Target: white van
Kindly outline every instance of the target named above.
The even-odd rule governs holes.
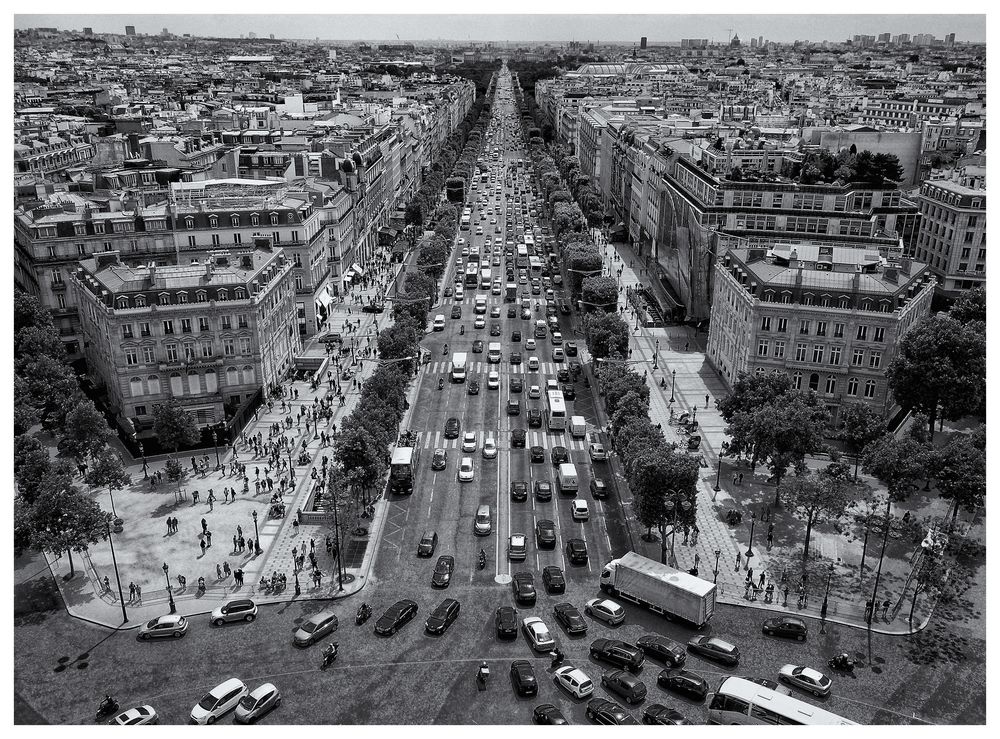
[[[576,494],[579,489],[579,479],[575,465],[571,463],[563,463],[559,465],[556,481],[560,493],[569,494]]]
[[[570,433],[573,438],[584,438],[586,435],[587,426],[585,417],[578,415],[573,415],[570,420]]]
[[[488,535],[492,532],[492,523],[490,505],[482,505],[478,507],[475,518],[474,533],[479,536]]]
[[[433,326],[433,331],[444,331],[445,325],[445,318],[443,314],[437,314],[434,319]]]
[[[491,363],[500,363],[502,359],[501,346],[501,342],[490,342],[488,346],[488,361]]]
[[[485,314],[487,311],[487,297],[484,295],[477,295],[475,301],[475,305],[474,312],[477,314]]]

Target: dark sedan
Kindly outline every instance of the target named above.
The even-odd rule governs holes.
[[[385,309],[385,305],[382,303],[371,303],[363,306],[362,308],[362,312],[369,313],[379,314],[383,313]]]
[[[510,392],[515,393],[519,393],[523,392],[523,379],[519,378],[512,378],[510,381]]]
[[[522,356],[520,352],[511,352],[509,357],[509,361],[510,365],[520,365],[522,362]]]
[[[452,575],[454,571],[455,563],[454,557],[450,555],[443,555],[438,558],[432,578],[432,586],[444,588],[448,587]]]
[[[414,601],[407,599],[398,601],[388,608],[385,612],[377,621],[374,627],[375,633],[381,635],[390,635],[394,634],[414,617],[417,611],[417,605]]]
[[[662,688],[685,696],[696,701],[703,701],[707,695],[709,688],[708,682],[703,678],[695,673],[686,670],[672,669],[663,669],[657,677],[657,684]]]
[[[536,706],[533,712],[533,719],[536,724],[545,725],[565,725],[568,723],[560,710],[553,705],[547,703]]]
[[[576,394],[574,386],[572,384],[566,383],[561,386],[563,394],[565,400],[571,400],[571,401],[576,399]]]
[[[795,639],[799,641],[803,641],[807,638],[808,629],[807,624],[800,618],[789,616],[782,616],[775,618],[769,619],[764,622],[762,626],[762,631],[764,635],[777,636]]]
[[[451,314],[451,319],[460,319],[462,316],[462,311],[460,306],[456,305],[452,307]]]
[[[546,479],[541,479],[534,482],[534,491],[536,499],[540,501],[550,501],[552,498],[552,485],[550,481]]]
[[[620,670],[615,670],[601,676],[601,684],[604,689],[617,695],[630,704],[637,704],[642,702],[648,693],[644,683],[626,671]]]
[[[439,605],[425,621],[425,628],[427,632],[434,634],[443,634],[448,628],[457,618],[460,612],[460,605],[458,601],[451,598],[447,598]]]
[[[644,655],[662,662],[671,667],[678,667],[684,664],[686,657],[686,653],[682,645],[663,636],[650,634],[640,637],[636,642],[637,646],[643,651]]]
[[[554,549],[556,542],[556,533],[554,521],[544,519],[538,521],[535,526],[536,544],[541,549]]]
[[[511,335],[511,341],[516,343],[521,342],[522,338],[521,332],[514,330]]]
[[[511,448],[524,448],[526,444],[526,429],[513,429],[511,432]]]
[[[521,409],[519,400],[512,399],[507,401],[507,415],[520,415]]]
[[[642,719],[644,724],[661,725],[690,725],[691,722],[686,719],[681,713],[674,709],[658,704],[651,704],[645,708]]]
[[[507,606],[501,606],[497,608],[495,615],[495,624],[496,634],[498,639],[515,639],[518,632],[517,612],[513,607]]]
[[[548,565],[543,570],[543,582],[546,588],[549,593],[565,593],[565,580],[563,571],[560,567],[553,565]]]
[[[468,382],[468,389],[467,391],[469,395],[478,395],[480,391],[480,384],[478,380],[473,379]]]
[[[461,426],[460,420],[456,417],[451,417],[446,422],[444,432],[444,437],[450,439],[458,438]]]
[[[537,695],[538,687],[536,678],[531,663],[526,660],[516,660],[511,663],[510,670],[511,681],[516,694],[520,697]]]
[[[511,584],[514,597],[516,602],[526,605],[534,605],[536,600],[536,593],[533,575],[528,572],[517,572],[513,574]]]
[[[579,635],[586,634],[589,626],[577,608],[570,603],[565,602],[554,605],[554,612],[556,619],[563,627],[568,634],[573,635]]]
[[[588,558],[588,552],[586,543],[583,539],[577,538],[571,538],[566,543],[565,549],[567,558],[571,564],[579,564],[583,565],[587,564]]]
[[[484,342],[478,339],[473,342],[472,349],[473,353],[482,353],[484,350]]]
[[[567,357],[574,357],[578,356],[578,346],[576,342],[570,341],[565,343],[565,352]]]
[[[528,492],[528,485],[527,481],[521,480],[512,480],[510,486],[510,492],[512,500],[519,501],[523,501],[527,500]]]
[[[530,461],[533,463],[540,463],[544,462],[544,449],[540,446],[536,445],[531,447],[530,452]]]
[[[706,635],[697,635],[688,642],[688,651],[708,659],[732,666],[738,665],[740,657],[740,651],[736,646],[719,638]]]
[[[558,382],[562,383],[566,383],[570,382],[570,372],[568,368],[564,367],[560,367],[557,371],[557,378]]]
[[[638,725],[638,721],[627,711],[621,706],[609,700],[594,697],[587,705],[586,714],[587,718],[599,724],[612,725]]]
[[[530,408],[527,412],[527,419],[529,428],[540,428],[542,425],[542,414],[540,408]]]
[[[627,669],[632,672],[637,672],[644,662],[643,652],[636,646],[618,640],[601,638],[593,641],[590,647],[590,657]]]
[[[552,447],[551,456],[552,464],[557,465],[569,462],[569,455],[566,447],[557,445],[557,446]]]
[[[432,470],[442,470],[446,468],[447,464],[447,450],[443,448],[437,448],[433,453],[431,464]]]

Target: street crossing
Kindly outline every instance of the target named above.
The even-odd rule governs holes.
[[[525,453],[532,446],[540,446],[547,449],[557,446],[562,446],[571,451],[587,451],[587,443],[586,438],[573,438],[568,432],[558,433],[553,433],[543,430],[527,429]],[[441,431],[435,432],[420,432],[417,441],[417,447],[424,449],[460,449],[462,442],[461,437],[454,439],[446,439]],[[500,449],[508,449],[510,432],[504,431],[498,434],[493,431],[484,433],[481,429],[477,429],[477,447],[476,452],[466,453],[472,455],[481,454],[482,445],[486,436],[493,435]]]

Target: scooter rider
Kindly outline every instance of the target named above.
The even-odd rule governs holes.
[[[337,642],[330,642],[325,648],[322,653],[323,659],[323,665],[326,666],[333,662],[336,658],[339,645]]]
[[[443,354],[446,355],[448,354],[448,344],[444,344],[443,350]]]

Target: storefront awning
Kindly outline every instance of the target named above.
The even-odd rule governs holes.
[[[343,276],[344,282],[351,282],[355,276],[354,270],[348,270]]]
[[[355,262],[351,265],[351,270],[358,275],[364,275],[365,273],[363,269]]]
[[[329,310],[330,305],[334,300],[334,296],[330,294],[328,287],[316,296],[316,302],[321,305],[325,309]]]

